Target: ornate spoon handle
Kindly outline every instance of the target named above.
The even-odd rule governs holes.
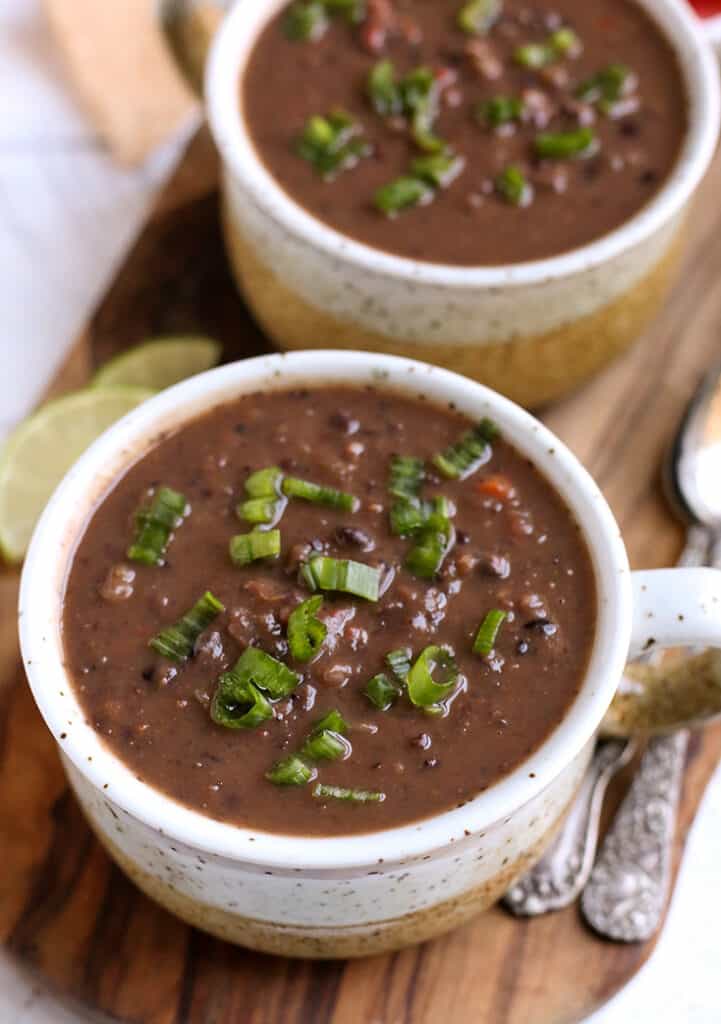
[[[582,913],[590,926],[603,936],[619,941],[634,942],[647,940],[658,927],[669,894],[672,852],[676,829],[677,811],[685,764],[689,733],[683,730],[650,740],[628,793],[606,837],[581,900]],[[704,562],[709,544],[708,532],[698,527],[691,527],[686,547],[679,561],[679,565],[696,565]],[[718,539],[712,547],[711,558],[713,563],[719,548]]]
[[[657,928],[666,903],[670,883],[671,857],[675,833],[678,802],[685,765],[689,731],[682,731],[650,740],[630,789],[608,833],[581,899],[581,908],[586,921],[599,933],[616,941],[631,942],[643,941],[651,936]]]
[[[613,740],[599,744],[573,804],[559,834],[542,859],[509,890],[503,899],[504,907],[516,916],[534,916],[562,908],[572,903],[578,897],[590,874],[597,846],[599,823],[603,800],[608,785],[615,774],[632,757],[634,746],[631,741]]]

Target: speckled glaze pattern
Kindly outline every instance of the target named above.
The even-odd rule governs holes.
[[[667,295],[682,248],[682,231],[676,221],[645,253],[630,254],[612,276],[602,268],[548,285],[535,285],[524,298],[494,288],[455,296],[448,290],[396,285],[381,278],[366,277],[339,261],[325,260],[317,254],[302,259],[292,238],[255,211],[232,178],[226,175],[222,218],[226,245],[237,283],[265,332],[282,349],[337,347],[416,357],[469,376],[527,407],[535,407],[557,399],[586,380],[632,344],[651,321]]]
[[[246,300],[279,348],[337,347],[369,350],[423,359],[464,373],[529,406],[537,406],[569,391],[630,345],[639,336],[665,298],[679,246],[680,229],[691,200],[714,152],[720,116],[718,73],[715,59],[685,0],[638,0],[668,37],[677,52],[689,101],[689,127],[675,169],[655,197],[624,225],[592,243],[556,257],[499,267],[453,267],[406,259],[365,246],[319,222],[281,189],[255,152],[240,107],[238,80],[258,34],[286,0],[257,0],[253,6],[237,5],[222,25],[210,52],[205,83],[210,127],[221,156],[225,232],[232,265]]]
[[[182,919],[225,940],[265,952],[291,957],[338,958],[380,954],[436,937],[490,907],[525,870],[540,857],[552,839],[579,786],[593,747],[589,743],[566,769],[538,797],[503,820],[421,858],[371,862],[363,869],[351,871],[306,871],[261,868],[251,863],[221,858],[168,837],[133,817],[88,782],[65,756],[63,761],[71,786],[96,834],[120,866],[143,891]]]
[[[98,439],[67,474],[39,521],[24,565],[20,597],[20,637],[25,668],[36,702],[61,751],[70,780],[94,828],[123,867],[152,896],[188,920],[226,938],[265,950],[303,956],[364,955],[421,941],[455,925],[492,903],[541,853],[577,789],[597,733],[621,677],[628,653],[647,645],[651,629],[657,645],[712,644],[721,648],[721,573],[706,568],[631,574],[619,530],[601,492],[569,450],[542,424],[503,397],[470,380],[430,365],[373,353],[319,350],[267,356],[226,365],[185,381],[143,403]],[[506,438],[532,461],[567,502],[587,540],[596,578],[598,617],[586,677],[570,709],[542,744],[518,767],[464,805],[414,823],[357,836],[303,837],[272,834],[220,822],[182,805],[142,781],[104,743],[84,714],[65,669],[61,630],[63,593],[68,566],[89,513],[121,474],[163,435],[217,404],[257,391],[302,387],[311,381],[376,387],[455,406],[463,415],[494,418]]]

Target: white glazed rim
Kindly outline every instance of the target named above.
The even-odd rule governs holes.
[[[583,272],[618,257],[658,231],[684,207],[705,174],[716,145],[721,117],[718,64],[698,20],[684,0],[637,0],[657,22],[678,55],[688,94],[689,128],[673,173],[655,197],[625,224],[592,243],[551,258],[504,266],[470,268],[416,261],[389,254],[346,237],[309,214],[280,187],[260,159],[245,128],[239,101],[239,75],[259,31],[286,0],[256,0],[255,5],[237,4],[226,17],[213,44],[207,66],[205,84],[210,128],[223,160],[259,208],[294,235],[331,256],[375,273],[411,282],[455,288],[511,287],[537,284]]]
[[[188,380],[148,400],[103,434],[73,466],[53,495],[33,535],[22,576],[19,608],[21,649],[31,689],[44,719],[63,752],[94,788],[149,827],[201,851],[241,861],[284,868],[341,869],[416,858],[487,828],[533,799],[565,769],[593,736],[615,692],[629,647],[632,614],[629,566],[618,527],[598,487],[569,450],[544,426],[512,402],[459,375],[412,360],[376,354],[341,351],[315,351],[271,355],[224,366]],[[569,503],[587,539],[596,571],[599,611],[597,632],[586,679],[570,711],[540,748],[514,771],[464,806],[411,825],[349,837],[309,838],[272,834],[219,822],[186,807],[142,781],[115,756],[86,721],[64,668],[59,617],[66,570],[88,516],[121,471],[134,464],[161,430],[173,429],[214,405],[246,392],[320,382],[366,384],[425,395],[432,401],[454,402],[461,411],[476,418],[488,414],[499,422],[505,437],[531,458]]]

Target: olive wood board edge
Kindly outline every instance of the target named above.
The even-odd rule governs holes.
[[[17,572],[0,573],[0,864],[0,935],[7,951],[28,975],[49,981],[82,1021],[116,1021],[133,1024],[433,1024],[448,1017],[456,1024],[577,1024],[621,988],[648,958],[656,942],[622,946],[598,939],[583,926],[576,907],[539,919],[518,921],[496,908],[447,936],[396,954],[350,962],[291,961],[259,955],[222,943],[182,924],[144,897],[110,861],[88,828],[65,782],[53,742],[32,702],[18,656],[15,623]],[[577,394],[545,411],[544,420],[566,440],[596,476],[620,520],[635,567],[672,564],[680,545],[679,529],[669,517],[656,479],[659,460],[688,395],[700,373],[721,350],[721,247],[717,244],[721,210],[713,200],[721,187],[721,160],[717,159],[692,216],[682,279],[657,323],[630,353]],[[52,384],[53,394],[81,385],[96,365],[151,334],[202,331],[221,338],[226,360],[267,351],[267,344],[233,287],[223,255],[218,225],[216,160],[205,130],[200,131],[159,200],[112,286]],[[681,802],[675,861],[676,870],[703,791],[721,753],[721,724],[692,737]],[[612,791],[608,812],[620,800],[631,773],[627,771]]]

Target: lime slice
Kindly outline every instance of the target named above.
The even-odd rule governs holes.
[[[151,340],[135,347],[112,359],[98,371],[91,382],[92,387],[141,387],[162,390],[186,378],[209,369],[217,364],[220,358],[222,346],[218,342],[206,337],[189,336]]]
[[[0,554],[8,562],[20,562],[25,554],[34,526],[51,494],[65,473],[91,442],[113,423],[153,394],[151,390],[135,388],[96,388],[70,393],[41,407],[10,434],[0,452]]]

